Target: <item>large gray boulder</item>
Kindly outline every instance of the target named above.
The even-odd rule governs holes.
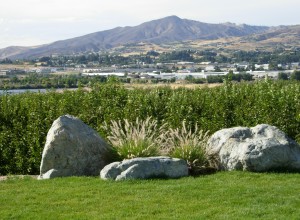
[[[103,168],[100,173],[100,177],[103,179],[121,180],[130,179],[138,179],[161,178],[178,178],[188,176],[188,167],[186,161],[181,159],[166,157],[147,157],[145,158],[136,158],[128,160],[125,160],[121,162],[115,162],[108,165]]]
[[[221,130],[212,135],[208,142],[208,151],[210,155],[216,155],[219,160],[219,169],[224,170],[240,170],[260,172],[275,170],[281,170],[300,171],[300,146],[295,141],[291,139],[283,132],[276,127],[265,124],[261,124],[251,128],[243,127],[238,127]]]
[[[54,121],[47,135],[46,143],[43,151],[41,164],[40,167],[40,174],[39,179],[47,179],[56,177],[71,176],[97,176],[103,167],[111,162],[111,149],[109,145],[104,142],[95,130],[94,130],[77,118],[69,115],[64,115]]]

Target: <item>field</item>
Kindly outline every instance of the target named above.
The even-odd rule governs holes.
[[[101,180],[95,177],[73,177],[39,181],[31,178],[19,179],[13,178],[0,182],[0,213],[1,219],[208,219],[298,219],[300,215],[300,198],[298,194],[300,190],[299,180],[300,174],[271,173],[221,172],[216,174],[195,178],[189,177],[176,180],[156,180],[113,182]]]
[[[220,83],[216,83],[206,84],[208,83],[202,84],[197,84],[187,83],[181,82],[183,83],[172,83],[164,84],[166,83],[156,84],[138,84],[140,83],[124,84],[125,88],[132,89],[154,89],[166,87],[169,87],[173,89],[186,88],[191,89],[208,88],[212,88],[223,85]]]

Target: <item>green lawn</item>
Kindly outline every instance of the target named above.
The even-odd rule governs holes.
[[[31,178],[19,179],[11,179],[0,182],[0,219],[209,219],[300,219],[300,174],[277,174],[273,173],[267,174],[240,172],[221,172],[216,174],[194,178],[190,177],[174,180],[163,180],[129,181],[120,182],[104,181],[97,178],[79,177],[61,178],[39,181]]]

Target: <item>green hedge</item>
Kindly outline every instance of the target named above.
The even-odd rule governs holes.
[[[144,119],[150,115],[160,123],[166,122],[174,128],[181,126],[183,119],[189,125],[199,124],[199,128],[212,133],[220,129],[236,126],[253,126],[263,123],[267,123],[279,127],[291,137],[299,140],[300,128],[300,83],[285,81],[269,81],[265,82],[243,83],[236,84],[226,83],[221,87],[198,89],[188,89],[182,88],[174,90],[168,87],[151,89],[127,89],[119,84],[103,84],[96,86],[90,93],[82,90],[74,91],[67,91],[63,93],[50,92],[46,93],[28,93],[16,95],[0,95],[0,175],[13,174],[38,174],[41,156],[47,133],[53,121],[61,115],[70,114],[78,117],[105,137],[105,133],[101,126],[104,121],[116,120],[126,118],[133,122],[137,117]]]

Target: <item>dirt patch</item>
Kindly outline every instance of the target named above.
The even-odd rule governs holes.
[[[30,177],[34,179],[37,179],[38,175],[10,175],[8,176],[0,176],[0,181],[4,181],[10,179],[23,179],[27,177]]]
[[[223,85],[219,83],[213,84],[183,84],[185,83],[179,84],[175,83],[165,84],[142,84],[134,83],[132,84],[125,84],[125,87],[129,89],[139,88],[146,89],[153,88],[166,87],[171,87],[172,89],[185,88],[193,89],[200,88],[211,88],[216,87],[221,85]]]

